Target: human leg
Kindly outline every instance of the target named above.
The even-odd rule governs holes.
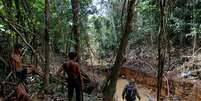
[[[24,82],[26,80],[27,74],[27,69],[23,69],[19,71],[16,71],[16,75],[21,81],[19,82]]]
[[[74,86],[70,84],[68,86],[68,97],[69,101],[72,101],[74,90]]]
[[[75,89],[76,89],[76,101],[82,101],[82,93],[81,86],[77,85]]]
[[[135,99],[131,98],[126,98],[126,101],[135,101]]]
[[[20,85],[19,83],[16,87],[16,91],[17,99],[19,101],[31,101],[30,97],[29,97],[25,87],[21,82]]]

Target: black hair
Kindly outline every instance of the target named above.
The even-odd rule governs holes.
[[[70,59],[74,59],[77,55],[77,53],[75,52],[72,52],[68,53],[68,55]]]
[[[20,49],[24,47],[20,44],[15,44],[15,49]]]

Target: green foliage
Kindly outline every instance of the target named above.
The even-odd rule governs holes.
[[[201,34],[200,33],[201,19],[200,21],[201,15],[200,17],[201,11],[201,7],[200,5],[201,1],[195,2],[182,2],[178,1],[175,6],[176,7],[172,8],[170,13],[169,20],[168,24],[171,31],[170,36],[171,34],[171,38],[177,37],[176,38],[176,40],[172,40],[176,42],[177,40],[181,42],[184,41],[181,39],[185,39],[190,36],[192,37],[193,36],[196,34],[197,34],[199,38]]]
[[[92,4],[93,0],[79,0],[80,7],[80,11],[79,15],[80,21],[80,33],[81,47],[82,51],[86,51],[88,41],[91,47],[97,50],[100,57],[105,57],[111,50],[114,54],[116,52],[120,37],[122,31],[121,24],[124,24],[125,18],[128,12],[125,12],[126,8],[123,10],[123,17],[121,13],[123,6],[124,0],[116,0],[102,1],[97,5]],[[0,14],[8,18],[9,22],[12,22],[21,33],[25,36],[29,43],[36,44],[35,40],[39,41],[39,44],[43,44],[44,32],[44,0],[27,0],[26,6],[21,0],[19,4],[22,18],[23,19],[21,23],[17,23],[17,11],[15,3],[13,0],[2,0],[0,3]],[[187,36],[192,37],[197,34],[199,39],[201,36],[201,24],[201,4],[200,6],[201,1],[187,1],[177,0],[175,4],[171,6],[166,10],[167,18],[167,31],[171,40],[175,43],[185,40]],[[50,31],[51,42],[54,47],[53,48],[55,52],[66,52],[69,47],[75,44],[72,34],[72,17],[71,0],[51,0],[50,3],[51,30]],[[132,46],[137,43],[142,44],[144,39],[149,39],[152,35],[155,44],[157,40],[157,36],[159,25],[159,10],[157,2],[154,0],[140,0],[136,3],[135,18],[136,24],[134,25],[134,29],[131,35],[130,33],[129,41]],[[1,37],[9,41],[8,43],[12,44],[16,41],[17,35],[7,24],[1,21],[0,28],[1,33]],[[100,5],[105,10],[104,14],[98,14],[102,12],[97,10]],[[19,39],[19,42],[23,41]],[[2,42],[2,48],[4,45]]]
[[[94,16],[90,19],[95,23],[91,26],[93,26],[91,30],[92,32],[90,33],[93,33],[91,37],[95,37],[94,38],[95,43],[93,43],[99,46],[97,47],[96,47],[98,51],[97,51],[100,57],[101,58],[102,58],[108,55],[109,52],[114,52],[116,50],[117,44],[118,44],[116,38],[117,40],[116,36],[117,38],[117,33],[114,33],[112,28],[110,19],[109,19],[106,17],[96,16]]]

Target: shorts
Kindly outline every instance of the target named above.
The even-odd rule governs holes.
[[[135,98],[127,97],[126,96],[126,101],[135,101],[136,99]]]
[[[26,79],[27,75],[27,69],[23,69],[19,71],[16,71],[16,76],[22,81],[24,81]]]

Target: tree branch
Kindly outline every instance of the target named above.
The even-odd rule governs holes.
[[[10,26],[20,37],[26,45],[30,48],[34,55],[36,55],[37,59],[43,63],[44,63],[45,59],[42,55],[39,55],[36,51],[26,40],[16,27],[12,24],[6,19],[2,16],[0,16],[1,19],[9,25],[10,25]],[[41,74],[43,73],[38,73],[39,75],[43,77]]]
[[[37,58],[42,61],[44,62],[45,60],[43,56],[39,55],[36,51],[26,40],[16,27],[12,24],[6,19],[2,16],[0,16],[3,21],[7,23],[7,24],[11,26],[11,27],[20,37],[27,46],[32,50],[33,54],[34,54],[39,57],[37,57]]]
[[[7,66],[9,66],[5,59],[4,58],[0,56],[0,60]]]

